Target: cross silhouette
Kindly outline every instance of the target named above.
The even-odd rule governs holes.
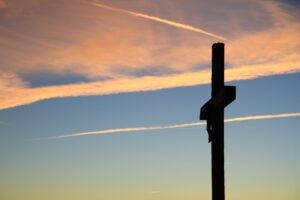
[[[224,43],[215,43],[212,47],[212,86],[211,99],[204,104],[201,108],[200,115],[200,120],[207,120],[207,130],[209,139],[207,140],[211,143],[212,161],[212,200],[224,200],[225,198],[224,168],[224,110],[226,106],[236,99],[236,86],[224,86]]]

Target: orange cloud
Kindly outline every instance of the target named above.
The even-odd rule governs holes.
[[[37,32],[29,32],[25,26],[23,31],[15,31],[12,27],[3,33],[5,37],[0,38],[1,69],[0,84],[2,91],[0,95],[0,109],[10,108],[31,103],[45,99],[54,98],[87,95],[104,95],[125,92],[133,92],[155,90],[167,88],[206,84],[210,83],[210,70],[208,70],[211,54],[211,40],[186,31],[174,30],[167,30],[165,26],[154,25],[139,19],[128,19],[122,15],[95,8],[89,5],[82,4],[80,13],[76,12],[79,17],[75,21],[79,23],[73,26],[75,16],[71,15],[69,20],[67,15],[63,23],[54,18],[44,17],[48,23],[36,24],[37,28],[28,26]],[[275,2],[258,3],[266,16],[270,16],[271,21],[266,28],[250,31],[246,31],[229,21],[226,28],[237,27],[226,45],[226,61],[230,67],[226,71],[226,81],[251,79],[264,76],[300,72],[300,44],[298,39],[300,24],[293,16],[291,11],[284,8]],[[89,83],[82,83],[31,88],[22,77],[23,73],[36,74],[41,71],[62,74],[70,72],[79,74],[91,80]],[[146,70],[150,71],[159,66],[168,68],[167,72],[163,72],[158,76],[147,74],[143,76],[137,75],[139,71]],[[61,4],[63,8],[75,11],[78,7],[70,8],[68,4]],[[109,77],[109,80],[99,81],[99,77]],[[174,13],[178,12],[179,8],[174,8]],[[245,13],[250,12],[247,7]],[[53,38],[48,41],[44,38]],[[247,14],[251,17],[253,13]]]
[[[6,0],[0,0],[0,9],[7,7],[6,6]]]
[[[197,72],[183,73],[175,75],[162,76],[158,77],[153,76],[139,77],[132,77],[120,78],[111,80],[88,83],[73,84],[58,86],[52,86],[36,88],[5,88],[0,95],[1,102],[0,103],[0,109],[4,109],[31,103],[41,100],[53,98],[78,96],[91,95],[103,95],[128,92],[134,92],[155,90],[178,87],[190,86],[210,83],[210,76],[211,78],[210,70],[202,70]],[[233,81],[244,80],[267,76],[277,74],[285,74],[289,73],[300,72],[300,62],[286,63],[279,63],[268,65],[252,65],[235,68],[231,68],[226,71],[226,81]],[[287,67],[281,67],[285,65]]]

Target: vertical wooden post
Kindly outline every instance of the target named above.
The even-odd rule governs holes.
[[[212,200],[225,200],[224,165],[224,108],[220,108],[214,110],[212,121],[212,132],[213,132],[211,145],[212,161]],[[217,94],[221,92],[224,87],[224,43],[215,43],[212,47],[212,99],[216,98]]]
[[[212,47],[212,86],[211,99],[202,106],[200,114],[200,120],[207,120],[207,129],[209,137],[209,142],[211,142],[212,164],[212,200],[225,200],[225,194],[224,161],[224,108],[233,101],[235,100],[236,96],[236,90],[235,86],[224,86],[224,43],[215,43]]]

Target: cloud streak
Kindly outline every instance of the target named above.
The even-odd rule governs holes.
[[[203,34],[214,38],[226,41],[227,39],[222,36],[217,35],[210,32],[205,31],[205,30],[188,25],[172,21],[149,15],[141,13],[130,11],[123,9],[113,7],[102,4],[97,3],[93,2],[92,5],[105,9],[117,12],[128,14],[135,17],[138,17],[154,21],[165,24],[175,27],[191,31]]]
[[[93,131],[81,132],[63,135],[51,137],[41,138],[32,139],[29,141],[47,140],[51,140],[67,138],[74,137],[89,135],[97,135],[113,133],[137,132],[144,131],[162,130],[169,129],[183,128],[197,126],[204,125],[207,123],[205,122],[191,122],[193,123],[173,124],[175,125],[160,126],[138,127],[122,128]],[[235,122],[245,121],[258,120],[268,119],[283,118],[296,117],[300,117],[300,113],[296,113],[287,113],[279,114],[259,115],[242,117],[226,119],[225,121],[226,123]]]
[[[95,95],[107,95],[121,93],[146,91],[209,84],[211,76],[209,66],[211,54],[210,50],[211,42],[210,38],[202,38],[195,34],[187,34],[183,30],[170,35],[164,28],[156,29],[144,23],[138,24],[109,12],[102,12],[87,3],[79,4],[66,2],[62,5],[53,1],[48,3],[60,6],[46,6],[49,4],[40,4],[46,11],[39,13],[39,6],[32,12],[43,16],[49,23],[28,24],[28,20],[24,20],[21,14],[13,15],[12,3],[5,11],[12,9],[10,16],[15,18],[7,18],[7,22],[0,26],[0,44],[0,60],[0,110],[28,104],[47,99]],[[230,66],[226,71],[226,81],[248,80],[268,76],[295,73],[300,72],[300,47],[298,38],[300,28],[300,24],[291,11],[284,8],[277,3],[270,1],[258,4],[253,1],[246,3],[241,17],[234,7],[235,1],[230,4],[226,1],[221,7],[228,6],[229,12],[214,15],[213,21],[217,20],[218,28],[222,27],[223,21],[228,21],[224,30],[234,30],[235,35],[225,32],[230,37],[230,41],[226,44],[226,66]],[[33,87],[34,79],[48,74],[55,74],[58,78],[67,77],[70,72],[84,78],[87,82],[75,81],[71,84],[60,85],[56,83],[50,83],[46,86]],[[149,10],[157,10],[157,6],[163,10],[169,9],[173,16],[180,16],[181,8],[172,7],[172,3],[162,6],[152,2],[154,5],[149,7],[149,3],[143,7]],[[253,29],[249,31],[240,26],[241,18],[254,20],[258,17],[254,24],[261,23],[262,29]],[[197,0],[201,16],[195,19],[205,23],[205,10],[215,8]],[[64,16],[65,21],[55,17],[49,18],[50,13],[60,12],[54,16]],[[8,26],[9,22],[16,24],[23,24],[23,27]],[[187,21],[193,18],[182,16]],[[248,5],[252,5],[255,11],[251,10]],[[49,44],[58,48],[48,48]],[[29,5],[32,10],[36,6]],[[56,9],[48,11],[49,7]],[[238,20],[236,25],[232,20]],[[60,11],[55,10],[63,6]],[[72,27],[66,26],[75,23]],[[20,7],[19,2],[15,7]],[[134,4],[127,2],[129,6]],[[66,13],[70,13],[69,19]],[[71,10],[65,12],[66,8]],[[42,35],[41,30],[45,30]]]
[[[32,103],[41,100],[53,98],[98,95],[104,95],[131,92],[149,91],[169,88],[193,86],[206,84],[210,83],[210,79],[211,75],[210,70],[202,70],[197,72],[183,73],[173,75],[163,76],[129,77],[97,82],[73,84],[58,86],[51,86],[35,88],[3,88],[3,92],[0,95],[0,109],[4,109]],[[280,63],[269,65],[252,65],[235,68],[226,69],[226,81],[232,81],[245,80],[278,74],[284,74],[300,72],[300,62],[296,64],[292,63],[285,67]]]

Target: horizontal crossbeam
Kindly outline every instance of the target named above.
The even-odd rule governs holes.
[[[223,109],[229,104],[236,99],[236,87],[234,86],[224,86],[216,95],[216,96],[212,98],[208,101],[201,107],[200,114],[200,120],[207,120],[209,115],[213,112],[218,109]]]

